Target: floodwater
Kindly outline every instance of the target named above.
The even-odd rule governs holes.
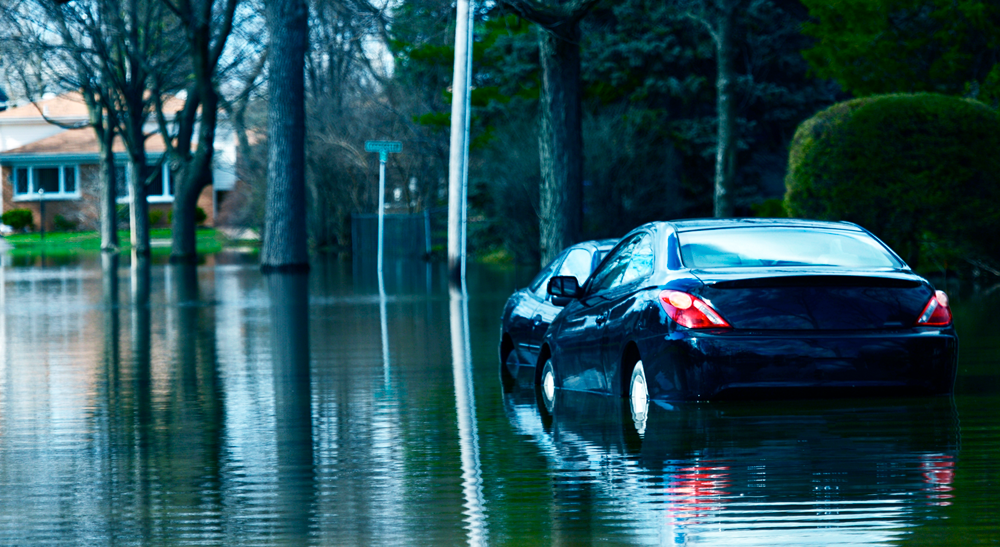
[[[619,399],[562,392],[552,416],[540,413],[530,386],[502,392],[496,353],[499,317],[506,297],[534,273],[509,267],[470,266],[468,296],[448,290],[440,265],[387,263],[383,299],[372,265],[318,259],[309,275],[261,275],[254,260],[219,254],[200,267],[120,265],[90,257],[21,267],[5,257],[0,279],[0,545],[582,545],[967,545],[1000,543],[1000,339],[994,334],[1000,294],[972,293],[953,298],[961,344],[960,373],[954,398],[759,402],[653,406],[640,433]]]

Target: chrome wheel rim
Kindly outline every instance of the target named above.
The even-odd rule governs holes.
[[[551,412],[554,406],[556,386],[556,380],[553,366],[550,361],[547,361],[542,372],[540,387],[543,401],[547,411]]]
[[[629,385],[629,395],[632,417],[637,430],[640,434],[644,433],[648,408],[648,390],[642,362],[638,361],[634,366]]]

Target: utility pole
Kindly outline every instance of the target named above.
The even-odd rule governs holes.
[[[472,0],[457,0],[457,17],[454,72],[452,88],[451,136],[450,145],[449,182],[448,251],[448,273],[450,282],[464,286],[466,270],[466,234],[467,212],[468,160],[470,116],[470,94],[471,90],[473,9]]]

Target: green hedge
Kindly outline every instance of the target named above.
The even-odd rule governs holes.
[[[1000,114],[980,102],[941,95],[925,93],[874,96],[836,104],[799,125],[791,147],[786,184],[785,206],[790,216],[853,221],[874,232],[916,268],[921,257],[942,264],[963,257],[1000,261]]]

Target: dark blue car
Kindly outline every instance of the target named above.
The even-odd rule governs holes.
[[[562,309],[566,302],[553,301],[553,297],[547,293],[548,281],[555,276],[572,276],[578,284],[583,284],[603,258],[618,240],[609,239],[582,242],[566,248],[537,275],[528,286],[515,292],[506,303],[501,321],[500,363],[501,377],[506,387],[511,387],[522,366],[534,367],[537,361],[539,348],[549,324]]]
[[[557,388],[608,393],[630,397],[640,412],[650,397],[674,400],[705,400],[741,395],[864,392],[875,395],[901,391],[934,394],[950,393],[954,384],[958,345],[946,295],[910,269],[898,255],[867,231],[855,224],[785,219],[709,219],[648,223],[627,234],[582,286],[573,278],[554,276],[548,283],[551,296],[570,301],[550,325],[541,343],[536,378],[542,398],[551,402]]]

